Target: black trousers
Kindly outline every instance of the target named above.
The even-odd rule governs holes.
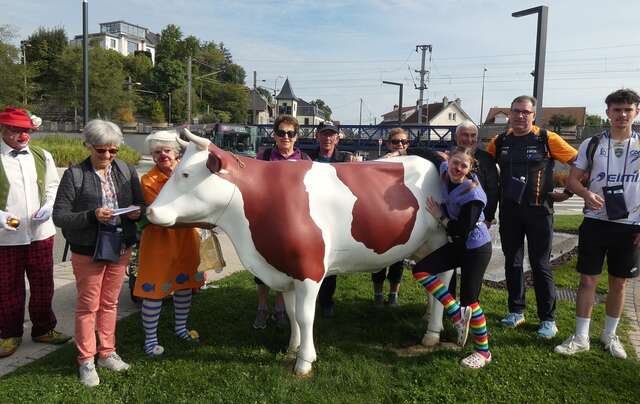
[[[463,243],[449,243],[440,248],[417,263],[413,269],[413,273],[420,272],[427,272],[434,275],[459,267],[461,268],[460,303],[463,306],[468,306],[473,303],[478,302],[484,275],[492,254],[492,244],[489,242],[475,249],[467,249]]]
[[[323,308],[329,308],[334,306],[333,296],[335,292],[336,288],[337,275],[333,275],[325,277],[321,285],[318,295],[318,304]]]
[[[550,267],[550,256],[552,244],[553,228],[553,215],[543,207],[536,207],[520,205],[507,201],[501,201],[499,215],[500,226],[499,231],[505,260],[505,273],[508,291],[508,304],[509,312],[523,313],[525,308],[525,285],[523,269],[524,245],[525,235],[527,240],[529,259],[533,277],[537,306],[537,311],[540,321],[551,321],[555,320],[556,298],[556,290],[552,271]]]
[[[383,283],[385,279],[388,279],[391,284],[396,284],[401,282],[404,266],[404,262],[402,260],[391,265],[387,268],[382,269],[381,271],[377,272],[371,274],[371,278],[373,283]]]

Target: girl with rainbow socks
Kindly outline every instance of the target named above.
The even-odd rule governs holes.
[[[484,220],[483,209],[487,200],[486,196],[473,172],[475,161],[472,149],[457,147],[450,153],[449,159],[440,164],[440,171],[442,178],[442,206],[430,196],[427,202],[427,209],[446,229],[451,241],[417,263],[413,269],[413,275],[417,282],[442,303],[447,314],[452,320],[458,332],[458,345],[465,345],[470,327],[474,348],[473,353],[461,361],[461,367],[480,369],[484,367],[493,360],[488,345],[488,335],[484,313],[478,301],[484,274],[492,254],[491,238]],[[456,301],[445,286],[435,275],[461,266],[460,302]]]

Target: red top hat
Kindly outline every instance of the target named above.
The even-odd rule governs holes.
[[[10,126],[27,129],[33,129],[35,128],[33,124],[29,115],[26,110],[12,107],[6,107],[0,114],[0,124]]]

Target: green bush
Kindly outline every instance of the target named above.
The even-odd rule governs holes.
[[[33,139],[31,143],[44,149],[51,153],[57,166],[60,167],[66,167],[70,164],[77,164],[85,159],[90,155],[89,151],[83,144],[82,140],[59,134],[47,136],[39,139]],[[141,157],[139,153],[134,149],[126,145],[122,144],[119,148],[118,158],[123,160],[133,165],[137,164]]]

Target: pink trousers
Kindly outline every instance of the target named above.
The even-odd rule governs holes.
[[[93,262],[92,257],[78,254],[72,254],[72,266],[76,281],[77,294],[75,324],[75,342],[79,353],[78,360],[79,364],[93,359],[97,352],[103,358],[108,356],[115,351],[115,335],[118,301],[131,250],[129,248],[118,263]],[[98,342],[96,342],[96,332],[98,337]]]

